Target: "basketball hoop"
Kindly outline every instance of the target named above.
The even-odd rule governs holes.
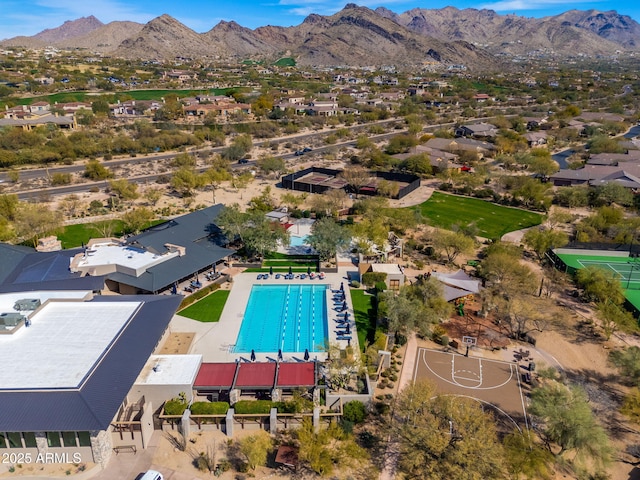
[[[469,349],[476,346],[477,342],[477,337],[469,336],[463,336],[462,339],[462,344],[467,346],[466,347],[465,357],[468,357]]]

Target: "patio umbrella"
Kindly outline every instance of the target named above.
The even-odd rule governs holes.
[[[273,275],[273,266],[270,266],[270,275]]]
[[[310,276],[311,272],[311,268],[309,265],[307,272],[307,274],[309,274]]]
[[[350,334],[350,324],[347,323],[346,326],[345,332],[346,334]]]
[[[251,350],[251,354],[250,358],[252,362],[255,362],[256,358],[255,350],[253,349]]]
[[[346,322],[349,318],[349,313],[347,312],[345,312],[344,318]]]
[[[304,356],[304,360],[307,361],[309,360],[310,356],[308,349],[305,349]]]
[[[292,266],[289,266],[289,274],[290,276],[293,272],[292,271]]]
[[[342,310],[345,311],[347,310],[347,305],[345,300],[343,303]]]
[[[283,360],[283,356],[282,351],[280,348],[278,351],[278,357],[277,357],[279,361],[282,361]]]
[[[340,291],[344,291],[344,287],[343,282],[341,282],[340,287]]]

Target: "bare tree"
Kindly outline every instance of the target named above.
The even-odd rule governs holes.
[[[346,168],[341,172],[340,176],[355,190],[356,194],[356,198],[362,188],[366,185],[371,181],[371,174],[365,169],[361,167],[355,166]]]

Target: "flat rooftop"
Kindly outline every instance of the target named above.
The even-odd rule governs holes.
[[[152,355],[147,362],[135,382],[135,384],[142,385],[161,385],[192,384],[196,377],[200,368],[202,361],[202,355]]]
[[[141,302],[104,302],[54,301],[46,304],[37,312],[31,316],[31,326],[22,328],[12,335],[0,336],[0,364],[4,366],[0,371],[0,389],[25,390],[50,389],[69,389],[79,387],[98,364],[141,305]],[[18,296],[32,298],[31,293],[27,294],[23,292]]]
[[[108,265],[121,265],[130,269],[137,270],[145,269],[158,263],[173,257],[173,255],[159,255],[136,247],[125,245],[103,244],[97,244],[87,249],[77,264],[77,267],[83,269]]]
[[[83,300],[88,298],[93,293],[89,291],[29,291],[25,292],[21,292],[0,294],[0,313],[4,313],[15,312],[14,305],[18,300],[27,299],[39,299],[41,304],[43,304],[50,299],[73,300]],[[26,311],[22,311],[21,314],[29,316],[28,315],[32,312]]]

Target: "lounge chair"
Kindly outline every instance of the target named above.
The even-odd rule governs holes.
[[[280,279],[281,275],[281,273],[280,275],[279,273],[275,275],[276,280],[277,279]]]
[[[344,340],[349,341],[353,338],[350,336],[338,335],[337,338],[337,340]]]
[[[306,278],[306,274],[302,274],[299,276],[301,277],[299,278],[304,280]]]

